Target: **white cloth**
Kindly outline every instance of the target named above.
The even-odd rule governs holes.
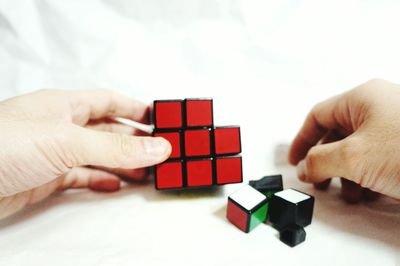
[[[292,250],[277,240],[277,231],[266,225],[261,225],[249,234],[242,233],[225,219],[226,196],[241,185],[230,185],[213,192],[164,193],[155,191],[152,184],[128,187],[115,194],[103,194],[86,191],[71,191],[55,196],[0,223],[0,265],[275,265],[400,265],[400,203],[389,199],[349,206],[339,200],[337,183],[326,193],[314,191],[311,187],[297,181],[293,167],[275,165],[275,151],[294,136],[309,109],[317,102],[374,77],[380,77],[399,82],[400,38],[398,33],[400,4],[395,1],[333,1],[200,0],[142,1],[118,0],[110,1],[0,0],[0,97],[5,98],[41,88],[112,88],[148,102],[154,99],[209,96],[214,98],[215,122],[222,125],[239,124],[242,128],[245,182],[267,174],[284,173],[284,186],[297,188],[316,196],[316,205],[313,224],[306,228],[308,240]]]

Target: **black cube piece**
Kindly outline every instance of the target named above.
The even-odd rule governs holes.
[[[306,235],[304,228],[298,225],[289,225],[280,231],[280,240],[286,244],[291,247],[293,247],[305,241]]]
[[[282,191],[275,193],[272,197],[269,204],[269,219],[273,226],[279,230],[289,225],[294,224],[304,227],[311,224],[313,212],[314,204],[314,197],[310,195],[304,193],[293,189],[287,189]]]
[[[273,195],[275,193],[283,190],[283,188],[282,175],[272,175],[270,176],[265,176],[262,178],[258,180],[253,180],[249,181],[249,185],[251,186],[269,198],[271,198]]]

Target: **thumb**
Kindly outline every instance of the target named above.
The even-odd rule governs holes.
[[[84,128],[78,126],[74,126],[72,135],[74,141],[68,143],[67,150],[72,158],[72,166],[77,166],[90,165],[117,168],[139,168],[151,166],[162,162],[168,158],[171,152],[171,146],[169,142],[163,138],[159,137],[142,137],[92,130]]]
[[[297,167],[298,178],[305,182],[312,183],[319,183],[333,177],[349,177],[349,165],[351,161],[347,152],[348,148],[345,148],[349,145],[347,139],[335,142],[317,145],[311,148],[308,152],[304,160],[300,161]]]

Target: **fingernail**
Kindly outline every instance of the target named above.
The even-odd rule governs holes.
[[[149,155],[153,156],[158,157],[165,155],[168,151],[170,149],[169,144],[165,139],[159,138],[150,138],[152,137],[144,139],[144,146],[145,152]]]
[[[297,168],[297,174],[300,180],[304,181],[306,177],[307,173],[306,164],[305,166],[305,162],[306,161],[302,160],[298,163]]]

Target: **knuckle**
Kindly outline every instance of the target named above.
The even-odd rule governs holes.
[[[374,78],[375,79],[371,79],[357,87],[352,90],[354,96],[365,96],[369,94],[371,94],[377,91],[377,88],[381,87],[387,83],[387,81],[382,79]]]
[[[48,88],[43,88],[36,91],[38,94],[48,94],[52,92],[53,92],[53,90]]]
[[[378,78],[374,78],[369,80],[363,85],[367,86],[371,86],[373,87],[380,86],[388,81],[386,81],[386,80]]]
[[[345,173],[353,173],[356,168],[360,166],[359,161],[359,155],[362,154],[362,145],[361,140],[360,140],[356,138],[352,138],[351,140],[347,140],[343,142],[340,146],[339,157],[340,160]]]
[[[51,98],[54,93],[54,90],[45,88],[37,90],[31,94],[33,97],[33,99],[37,101],[38,100],[48,99],[50,96]]]
[[[117,102],[116,100],[117,96],[115,92],[111,91],[104,90],[105,94],[106,93],[108,100],[108,115],[110,116],[114,116],[116,114],[117,108]]]
[[[316,104],[312,107],[310,114],[309,112],[309,115],[312,115],[319,112],[319,110],[321,110],[323,106],[324,102],[320,102]]]
[[[60,96],[60,95],[65,93],[65,91],[60,89],[57,89],[43,88],[38,90],[34,93],[43,97],[51,97]]]
[[[76,152],[73,148],[74,146],[74,140],[79,137],[71,128],[66,125],[62,123],[53,123],[51,130],[55,131],[56,133],[52,142],[51,141],[52,149],[57,155],[54,159],[58,158],[56,159],[58,167],[57,168],[60,172],[64,172],[68,169],[72,168],[74,166],[78,165],[81,160],[79,157],[80,152]]]

